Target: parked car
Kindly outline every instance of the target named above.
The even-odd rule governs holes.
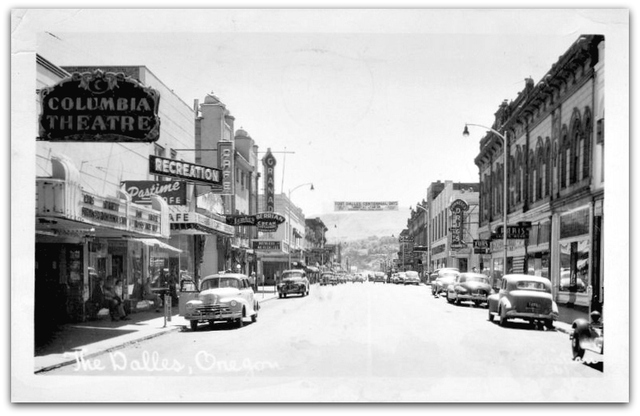
[[[320,285],[323,286],[329,285],[333,283],[331,281],[333,274],[332,272],[324,272],[321,274],[320,281]]]
[[[384,272],[375,272],[374,277],[374,283],[383,282],[381,283],[386,283],[387,278]]]
[[[283,271],[281,282],[277,285],[278,295],[281,298],[286,297],[290,294],[298,294],[304,297],[309,294],[309,281],[304,270],[297,269],[293,270],[289,270]]]
[[[461,273],[451,285],[447,289],[446,296],[448,303],[453,303],[460,304],[461,301],[473,301],[477,307],[483,303],[486,303],[488,297],[492,292],[491,286],[488,278],[486,275],[477,273]]]
[[[434,296],[438,296],[440,293],[444,293],[449,285],[453,283],[459,274],[460,274],[457,268],[444,268],[436,270],[437,276],[431,285],[432,293]]]
[[[360,283],[364,283],[365,279],[363,275],[361,274],[357,274],[352,281],[354,283],[358,282]]]
[[[418,272],[414,271],[407,271],[405,274],[404,285],[419,285],[420,283],[420,278]]]
[[[404,272],[401,272],[397,273],[397,278],[395,282],[393,283],[399,284],[403,284],[406,277],[406,273]]]
[[[572,353],[574,360],[582,360],[586,351],[594,352],[597,354],[603,354],[604,338],[604,333],[603,324],[600,313],[597,310],[590,313],[591,322],[581,318],[575,320],[572,324],[572,332],[570,336]]]
[[[489,321],[493,321],[494,316],[498,316],[500,325],[505,326],[508,320],[518,318],[526,320],[532,324],[536,321],[542,321],[548,329],[553,328],[553,322],[558,319],[558,307],[551,294],[551,284],[548,279],[536,276],[517,274],[509,274],[504,276],[498,293],[493,294],[488,297],[488,313]]]
[[[252,322],[256,322],[258,316],[259,304],[250,285],[248,277],[243,274],[229,273],[206,276],[201,280],[199,291],[193,292],[197,299],[186,301],[184,319],[189,320],[192,331],[196,331],[200,322],[207,322],[211,325],[218,321],[236,322],[237,327],[242,327],[244,318],[251,317]]]

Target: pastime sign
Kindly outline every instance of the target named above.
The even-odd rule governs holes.
[[[207,185],[215,186],[219,188],[221,185],[221,171],[218,169],[177,160],[164,158],[159,156],[151,155],[149,161],[149,173],[156,175],[162,175],[192,181]]]
[[[187,205],[187,199],[186,183],[178,181],[123,181],[122,184],[134,203],[151,204],[151,195],[157,195],[161,197],[166,201],[168,205]]]
[[[41,112],[39,122],[39,140],[47,141],[104,142],[155,142],[159,139],[160,121],[158,111],[160,96],[156,90],[146,87],[136,80],[121,73],[113,73],[96,70],[93,72],[75,73],[52,87],[45,88],[40,92],[41,100]]]

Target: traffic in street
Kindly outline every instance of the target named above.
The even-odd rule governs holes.
[[[481,400],[495,388],[515,397],[552,394],[545,383],[530,383],[534,380],[553,380],[553,386],[560,386],[580,376],[585,384],[602,377],[602,373],[587,363],[572,360],[568,335],[557,330],[532,326],[525,321],[512,320],[505,328],[487,319],[487,308],[470,303],[450,304],[443,297],[434,297],[428,285],[402,285],[365,282],[324,286],[312,285],[308,296],[277,298],[263,303],[256,323],[247,319],[242,327],[224,322],[201,326],[195,332],[185,325],[183,329],[83,360],[44,374],[51,375],[124,376],[190,376],[207,377],[207,399],[241,389],[251,389],[259,394],[274,389],[273,378],[282,383],[296,381],[296,393],[314,395],[314,399],[361,400]],[[462,380],[482,380],[473,391],[450,389]],[[330,380],[345,380],[344,388],[337,388]],[[522,383],[531,384],[532,391],[522,391]],[[280,391],[280,400],[295,399]],[[297,384],[301,380],[307,381],[306,387]]]

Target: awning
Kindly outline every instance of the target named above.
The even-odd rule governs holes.
[[[132,240],[141,242],[146,245],[150,247],[154,247],[158,246],[159,248],[164,249],[171,251],[177,252],[178,253],[182,253],[183,251],[159,240],[155,239],[139,239],[135,238],[137,239],[132,239]]]

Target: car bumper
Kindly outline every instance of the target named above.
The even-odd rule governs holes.
[[[457,294],[457,298],[461,300],[468,301],[474,301],[487,302],[487,297],[486,295],[468,294]]]
[[[506,317],[509,318],[535,319],[543,319],[558,320],[558,314],[556,313],[547,314],[528,312],[521,312],[514,310],[510,310],[506,312]]]
[[[184,316],[186,320],[210,321],[213,320],[233,320],[238,319],[242,317],[242,311],[236,311],[238,312],[230,311],[197,311],[197,310],[190,313],[188,311]]]
[[[297,294],[306,293],[307,289],[303,287],[301,288],[281,288],[279,292],[282,294]]]

